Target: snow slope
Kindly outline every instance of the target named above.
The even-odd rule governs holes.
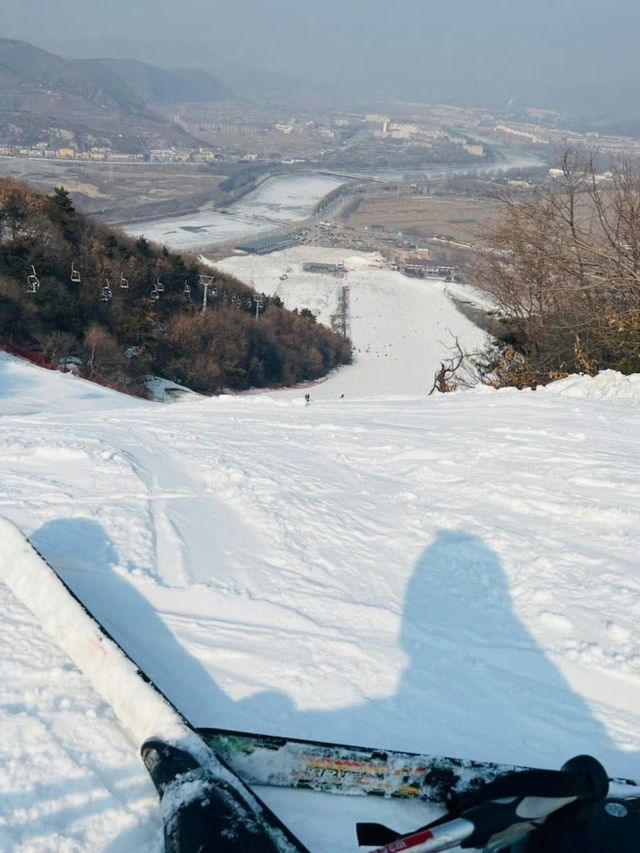
[[[260,292],[278,295],[287,308],[310,309],[320,322],[330,326],[332,316],[336,313],[340,291],[346,284],[350,292],[349,334],[354,346],[354,365],[348,370],[339,372],[312,392],[313,399],[334,399],[342,394],[346,396],[414,395],[428,393],[441,360],[448,357],[457,335],[465,349],[473,351],[482,347],[486,336],[456,309],[449,295],[449,288],[471,300],[478,300],[478,290],[460,285],[448,285],[441,281],[412,279],[390,270],[382,255],[330,248],[302,246],[262,256],[234,256],[211,265],[252,284]],[[345,277],[303,272],[303,264],[307,261],[344,264],[348,272]]]
[[[162,830],[156,794],[144,767],[108,705],[93,691],[87,680],[4,585],[0,584],[0,682],[3,688],[0,711],[0,851],[79,851],[105,849],[110,842],[109,851],[158,851],[162,842]]]
[[[364,375],[365,357],[393,338],[394,317],[381,310],[389,297],[389,274],[367,269],[351,274],[354,287],[381,284],[369,310],[383,314],[379,328],[351,319],[362,360],[311,389],[311,405],[304,406],[303,389],[160,405],[132,399],[4,357],[0,361],[0,511],[21,526],[80,596],[193,723],[555,767],[572,754],[591,751],[616,775],[640,777],[640,577],[637,570],[640,550],[640,391],[634,377],[571,378],[538,392],[480,391],[427,399],[423,376],[440,353],[418,337],[394,374]],[[409,828],[424,821],[410,805],[260,791],[314,852],[354,851],[354,837],[347,832],[356,816]],[[28,746],[40,705],[36,695],[24,726],[26,748],[10,743],[0,753],[0,777],[10,778],[18,760],[38,768],[38,748]],[[417,285],[434,297],[434,316],[449,310],[444,287],[392,277],[393,289],[415,305]],[[142,789],[139,831],[151,838],[158,827],[143,775],[131,776]],[[120,849],[130,817],[115,819],[93,849]],[[31,786],[26,800],[46,846],[56,828],[36,811],[37,789]],[[467,321],[452,311],[443,322],[456,333],[467,333]],[[118,724],[107,720],[108,737],[124,744]],[[19,717],[23,709],[16,698],[2,712]],[[134,748],[119,760],[129,768],[138,761]],[[13,811],[2,831],[17,832]],[[47,693],[36,672],[34,679],[47,707]],[[72,784],[75,769],[56,775]],[[73,685],[59,687],[76,701]],[[42,642],[44,661],[55,652]]]

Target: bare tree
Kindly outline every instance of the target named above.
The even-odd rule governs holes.
[[[481,373],[478,361],[480,354],[467,352],[463,349],[458,337],[454,336],[454,344],[450,347],[451,356],[447,359],[441,361],[439,369],[435,372],[433,384],[428,394],[429,397],[435,392],[448,393],[456,390],[461,387],[471,387],[481,381]]]
[[[84,347],[86,354],[86,360],[89,377],[105,374],[112,378],[114,373],[123,367],[125,360],[124,354],[113,336],[103,327],[97,324],[93,324],[86,333],[84,339]]]
[[[525,197],[501,197],[505,213],[492,234],[490,247],[482,254],[477,273],[478,283],[492,294],[508,324],[507,342],[512,346],[506,358],[512,370],[501,364],[507,384],[536,384],[573,372],[595,373],[606,366],[632,373],[640,367],[640,174],[628,163],[621,163],[604,174],[599,174],[593,154],[567,150],[552,182],[537,188]]]

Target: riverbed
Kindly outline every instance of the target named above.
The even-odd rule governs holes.
[[[178,251],[204,251],[206,247],[259,237],[289,224],[293,226],[311,216],[317,204],[334,189],[354,178],[394,181],[428,178],[437,181],[464,174],[476,175],[498,173],[513,169],[532,168],[543,164],[538,157],[509,152],[503,160],[491,163],[439,165],[417,169],[395,170],[359,170],[350,172],[351,178],[344,174],[327,174],[312,172],[280,175],[267,179],[257,188],[229,207],[221,209],[209,203],[194,213],[125,225],[125,230],[134,237],[144,235],[147,239]]]
[[[221,244],[229,241],[258,236],[288,224],[302,221],[311,215],[316,204],[331,191],[345,182],[343,178],[315,173],[281,175],[272,177],[234,204],[224,209],[216,208],[211,204],[203,207],[195,213],[124,226],[126,231],[134,236],[144,235],[147,239],[166,245],[175,250],[200,250],[206,245]]]

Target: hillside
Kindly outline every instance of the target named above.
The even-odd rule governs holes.
[[[203,70],[214,77],[240,97],[252,99],[269,97],[300,98],[308,97],[310,93],[326,92],[326,88],[297,77],[292,72],[284,73],[253,66],[218,54],[215,46],[204,33],[202,40],[183,39],[178,37],[145,39],[135,35],[113,37],[90,34],[80,40],[67,33],[64,38],[49,36],[46,43],[58,52],[69,56],[98,58],[106,56],[128,61],[131,57],[164,69],[186,69]]]
[[[50,197],[8,180],[0,181],[0,335],[6,343],[38,351],[45,361],[72,363],[80,374],[142,390],[148,374],[161,375],[204,393],[287,384],[317,379],[339,364],[350,360],[350,344],[310,316],[287,311],[278,298],[260,294],[228,275],[219,274],[211,281],[206,313],[202,313],[203,288],[201,275],[209,273],[191,260],[151,244],[143,238],[134,239],[77,214],[68,194],[60,188]]]
[[[348,367],[323,384],[328,396],[305,407],[300,390],[163,406],[129,398],[4,357],[0,359],[0,449],[3,513],[19,523],[112,632],[194,722],[555,767],[570,754],[592,752],[615,774],[637,776],[640,720],[637,619],[640,612],[637,429],[640,393],[636,376],[573,377],[539,391],[485,391],[446,396],[359,395],[357,367]],[[17,699],[3,710],[5,730],[21,734],[4,742],[0,759],[15,796],[3,799],[0,846],[22,851],[68,845],[160,853],[157,807],[137,757],[105,706],[5,597],[0,625],[13,620],[3,674],[4,691]],[[411,804],[260,790],[314,853],[355,853],[353,821],[378,819],[407,830],[427,818]],[[20,636],[60,675],[57,685],[22,652],[17,663]],[[79,756],[67,734],[84,717]],[[41,759],[43,748],[56,764],[56,781]],[[356,343],[372,347],[379,335],[371,330]]]
[[[186,102],[195,102],[204,103],[221,100],[231,94],[230,88],[221,83],[217,78],[203,70],[186,68],[166,69],[136,60],[126,59],[81,60],[83,67],[104,68],[120,79],[146,104],[168,105]]]
[[[29,145],[44,141],[53,147],[75,143],[86,149],[95,146],[108,146],[120,151],[141,151],[141,139],[145,139],[147,147],[160,147],[164,145],[184,143],[191,138],[179,128],[166,121],[149,109],[143,97],[123,79],[103,64],[78,60],[67,60],[22,41],[0,39],[0,141],[6,144]]]

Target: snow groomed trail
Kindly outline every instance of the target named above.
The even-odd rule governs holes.
[[[636,377],[571,378],[539,392],[481,391],[431,398],[399,383],[377,396],[369,384],[346,386],[351,367],[325,382],[304,406],[304,389],[188,402],[166,406],[129,399],[68,376],[52,374],[5,357],[0,360],[0,511],[19,525],[78,595],[191,723],[552,768],[574,753],[591,752],[616,776],[640,777],[640,642],[636,628],[640,612],[640,453],[640,383]],[[262,790],[264,798],[313,852],[355,850],[353,821],[378,820],[407,830],[427,821],[409,804],[360,800]],[[141,831],[152,846],[159,828],[141,763]],[[422,342],[403,369],[414,384],[418,369],[427,376],[442,350],[425,351]],[[123,825],[114,820],[95,849],[118,849],[130,820],[123,811]],[[14,840],[15,811],[0,826],[0,849]],[[380,333],[360,327],[357,345],[364,355]],[[16,759],[3,753],[2,772]],[[140,761],[132,750],[126,767]]]

